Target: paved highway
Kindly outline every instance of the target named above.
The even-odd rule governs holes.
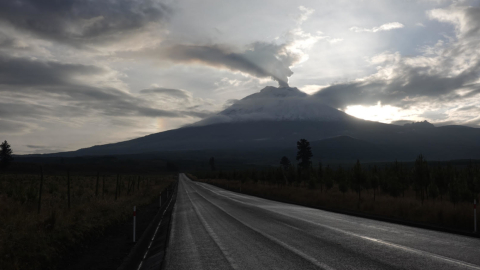
[[[191,181],[181,173],[177,199],[174,211],[169,245],[166,256],[166,269],[308,269],[480,269],[480,239],[461,236],[366,219],[272,201],[227,191],[210,185]]]

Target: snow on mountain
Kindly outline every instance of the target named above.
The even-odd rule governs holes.
[[[267,86],[259,92],[248,96],[236,102],[231,106],[215,115],[198,122],[193,125],[205,125],[228,122],[259,121],[265,120],[274,121],[289,121],[298,120],[321,121],[334,121],[343,120],[352,117],[323,103],[317,98],[309,95],[295,88],[289,87],[279,87]]]

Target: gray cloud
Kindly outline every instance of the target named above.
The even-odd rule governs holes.
[[[183,90],[166,88],[154,87],[156,88],[144,89],[139,92],[142,94],[158,94],[163,95],[170,96],[182,99],[187,99],[191,97],[191,95],[189,95],[189,93]]]
[[[153,58],[160,61],[167,60],[178,63],[198,63],[209,66],[243,72],[258,78],[271,78],[277,81],[280,86],[288,86],[288,79],[293,73],[289,67],[300,60],[300,56],[289,52],[286,48],[287,45],[278,45],[270,43],[257,42],[250,45],[248,49],[242,52],[236,52],[231,48],[225,46],[215,45],[183,45],[163,46],[155,49],[147,50],[140,52],[124,52],[118,55],[126,57],[141,56],[151,59]]]
[[[480,70],[480,63],[473,67],[453,77],[445,77],[441,74],[427,74],[420,72],[418,68],[410,67],[403,65],[398,66],[394,70],[396,77],[391,80],[378,79],[374,78],[363,82],[354,82],[334,84],[321,90],[314,95],[322,100],[326,103],[338,108],[344,108],[349,105],[357,104],[366,105],[375,105],[379,100],[385,105],[391,105],[406,108],[422,100],[421,98],[434,98],[435,100],[448,99],[455,99],[462,98],[462,96],[456,95],[455,91],[467,86],[472,89],[472,94],[476,92],[480,87],[478,84],[473,84],[478,78],[478,73]]]
[[[427,54],[416,57],[392,58],[374,75],[356,81],[334,84],[317,92],[315,96],[326,103],[338,108],[344,108],[349,105],[375,105],[379,101],[384,105],[392,105],[407,108],[420,102],[443,103],[470,98],[480,93],[480,86],[478,82],[480,71],[480,53],[477,49],[480,39],[477,32],[480,27],[480,16],[475,16],[480,13],[480,8],[474,7],[451,7],[449,11],[445,13],[440,10],[431,13],[432,19],[453,23],[457,26],[457,39],[434,49],[439,52],[432,54]]]
[[[25,145],[29,148],[36,149],[41,149],[45,148],[45,146],[31,145]]]
[[[16,134],[23,133],[29,130],[31,127],[27,124],[21,122],[2,119],[0,117],[0,125],[1,129],[0,132],[3,134]]]
[[[472,111],[479,110],[480,108],[476,106],[475,106],[471,105],[473,106],[468,106],[462,107],[457,109],[456,111]]]
[[[190,97],[189,93],[183,90],[160,88],[143,90],[141,95],[134,95],[114,87],[103,86],[93,83],[96,77],[109,76],[109,70],[98,66],[39,61],[25,58],[9,57],[0,54],[0,92],[5,99],[9,97],[16,102],[2,102],[0,109],[0,118],[7,119],[13,118],[20,119],[32,118],[37,119],[44,117],[82,117],[94,114],[101,114],[114,117],[124,116],[145,117],[156,117],[179,118],[188,116],[193,117],[203,117],[208,113],[197,109],[177,108],[159,109],[150,94],[162,92],[164,94],[176,97]],[[14,125],[10,123],[9,126],[13,131]],[[44,103],[35,103],[35,99]]]
[[[0,85],[12,85],[35,86],[47,86],[72,84],[74,76],[88,76],[107,73],[105,69],[92,65],[70,64],[48,61],[49,62],[31,60],[27,58],[10,57],[0,53]]]
[[[154,0],[117,0],[113,1],[101,0],[92,1],[86,0],[64,0],[60,1],[42,0],[17,0],[15,1],[0,1],[0,21],[13,26],[18,29],[34,34],[40,37],[73,45],[80,45],[85,42],[91,43],[108,41],[115,38],[119,35],[124,35],[143,28],[153,22],[162,22],[171,11],[166,5]]]

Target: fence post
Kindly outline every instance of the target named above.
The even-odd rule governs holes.
[[[136,206],[134,206],[133,211],[133,243],[137,242],[136,241]]]
[[[474,231],[476,234],[477,230],[477,225],[476,210],[476,199],[474,199]]]
[[[95,192],[95,197],[99,196],[98,195],[99,178],[99,171],[97,171],[96,185]]]
[[[104,199],[105,187],[105,175],[103,175],[102,180],[102,199]]]
[[[69,211],[71,206],[70,193],[70,177],[69,170],[67,170],[67,191],[68,205],[68,209]]]
[[[115,193],[115,201],[117,200],[119,189],[119,174],[117,174],[116,188]]]
[[[40,166],[41,172],[40,187],[39,192],[38,209],[38,213],[40,213],[41,207],[42,192],[43,186],[43,166]]]

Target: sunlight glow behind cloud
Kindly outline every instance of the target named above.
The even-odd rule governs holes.
[[[390,22],[392,23],[387,23],[382,25],[378,27],[368,28],[362,28],[355,26],[350,28],[349,30],[357,33],[360,32],[373,32],[373,33],[381,31],[389,31],[395,29],[403,28],[405,26],[404,25],[398,22]]]
[[[367,120],[380,122],[385,123],[390,123],[396,120],[403,119],[398,117],[400,117],[409,115],[404,111],[402,112],[401,108],[396,107],[388,105],[382,106],[380,102],[378,102],[377,105],[372,106],[368,106],[358,105],[347,106],[345,112],[348,114],[358,118]]]

